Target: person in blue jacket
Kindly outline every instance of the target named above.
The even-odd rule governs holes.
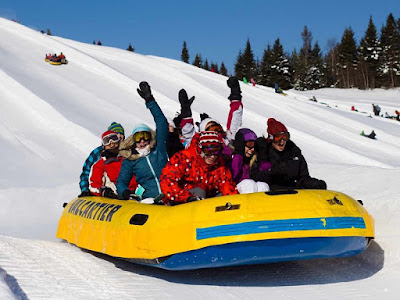
[[[168,160],[166,144],[168,136],[168,123],[166,118],[152,95],[150,85],[146,82],[141,82],[137,90],[139,94],[146,102],[146,106],[150,111],[154,119],[156,126],[156,131],[151,130],[146,124],[139,124],[134,128],[131,136],[121,143],[119,154],[125,158],[122,164],[116,186],[121,199],[128,200],[135,191],[129,191],[128,186],[131,179],[135,174],[137,183],[145,190],[142,195],[142,199],[149,198],[156,198],[155,202],[157,202],[161,192],[159,179],[162,171]]]

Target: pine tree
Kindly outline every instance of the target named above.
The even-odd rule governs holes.
[[[392,14],[389,14],[387,19],[386,24],[381,31],[381,38],[380,42],[382,47],[382,53],[379,70],[380,82],[383,86],[388,87],[395,87],[400,86],[400,22],[396,23],[396,22]]]
[[[210,69],[208,61],[208,59],[206,59],[204,63],[203,68],[204,69],[209,71]]]
[[[273,59],[272,52],[271,48],[269,44],[267,44],[267,48],[264,52],[262,60],[259,67],[259,75],[257,79],[257,82],[261,85],[273,87],[274,83],[271,80],[271,67],[273,63]]]
[[[379,65],[379,61],[381,54],[381,50],[380,43],[377,36],[377,31],[371,16],[369,20],[368,27],[363,38],[361,39],[360,44],[358,51],[359,56],[358,59],[359,88],[367,89],[371,89],[375,88],[376,82],[377,72]]]
[[[244,77],[248,79],[256,77],[257,73],[257,70],[253,52],[252,53],[250,42],[248,38],[246,45],[245,52],[244,50],[243,55],[240,50],[237,61],[235,65],[235,73],[237,78],[240,79]]]
[[[181,54],[181,60],[186,63],[189,63],[189,53],[187,48],[186,41],[184,41],[183,44],[183,46]]]
[[[338,50],[338,44],[336,40],[337,39],[332,38],[328,40],[327,44],[329,51],[327,55],[326,55],[324,59],[326,68],[325,69],[325,78],[326,86],[331,87],[335,87],[338,83]]]
[[[357,55],[357,48],[353,30],[350,27],[345,29],[341,42],[338,48],[338,57],[339,55],[338,63],[340,75],[339,82],[340,82],[340,86],[345,88],[349,88],[357,86],[356,77]]]
[[[272,53],[270,71],[270,79],[273,84],[277,83],[281,89],[287,89],[291,88],[291,72],[289,60],[287,56],[284,52],[283,47],[280,43],[280,39],[279,38],[275,40],[272,50]]]
[[[50,36],[51,36],[51,32],[50,29],[47,29],[47,35]]]
[[[227,70],[223,61],[221,64],[220,70],[220,74],[226,76],[227,76]]]
[[[306,78],[310,71],[311,64],[310,59],[312,55],[312,33],[308,30],[307,26],[304,26],[301,36],[303,41],[302,47],[297,58],[296,65],[294,83],[294,88],[301,90],[305,90],[309,88],[306,83],[307,79]]]
[[[196,54],[195,59],[193,63],[193,65],[198,67],[201,68],[202,68],[202,63],[203,65],[201,57],[199,54]]]
[[[305,81],[305,85],[306,89],[310,90],[317,89],[321,88],[325,86],[324,79],[324,67],[321,49],[320,48],[318,42],[316,42],[311,52],[309,59],[309,65],[308,69],[306,73]]]
[[[216,72],[214,73],[219,73],[219,71],[218,64],[212,62],[211,65],[211,71]]]
[[[132,47],[131,43],[130,43],[127,49],[129,51],[134,52],[135,50],[136,49]]]

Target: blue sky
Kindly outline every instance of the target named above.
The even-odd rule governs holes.
[[[137,53],[180,59],[183,41],[187,42],[191,63],[196,53],[201,54],[203,59],[207,58],[209,62],[225,63],[231,73],[239,51],[244,48],[249,37],[255,57],[261,59],[265,48],[279,38],[286,52],[291,52],[294,48],[298,49],[302,46],[301,32],[305,24],[313,34],[313,42],[318,41],[323,51],[327,51],[327,41],[332,38],[339,42],[345,28],[351,26],[358,42],[364,34],[371,14],[379,32],[389,13],[393,13],[396,19],[400,17],[400,6],[397,0],[383,0],[379,1],[365,0],[305,1],[287,0],[256,0],[250,1],[224,0],[180,1],[146,0],[99,0],[95,1],[75,0],[64,1],[0,0],[0,17],[20,20],[22,24],[38,30],[50,28],[52,34],[88,43],[100,39],[103,45],[126,49],[130,42],[135,48]]]

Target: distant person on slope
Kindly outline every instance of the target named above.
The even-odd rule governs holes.
[[[100,159],[92,166],[90,174],[89,187],[90,192],[94,195],[117,199],[118,197],[117,189],[115,185],[119,174],[122,162],[124,158],[119,155],[119,145],[121,141],[119,135],[113,131],[109,130],[102,134],[102,142],[103,148]],[[129,186],[129,190],[135,190],[138,185],[136,182],[135,177],[132,177]]]
[[[156,124],[156,131],[151,130],[146,124],[138,124],[133,130],[132,135],[127,138],[120,146],[120,154],[125,158],[122,164],[119,176],[117,182],[117,189],[122,199],[128,199],[133,192],[129,187],[129,183],[134,175],[136,180],[144,190],[142,198],[155,198],[156,202],[161,193],[161,191],[159,179],[162,171],[168,160],[166,145],[168,134],[168,125],[167,120],[153,96],[149,84],[143,81],[139,86],[138,93],[146,102],[146,107],[150,110]]]
[[[262,138],[257,139],[257,160],[251,168],[251,178],[256,181],[262,181],[267,183],[272,190],[284,188],[327,189],[325,181],[310,177],[308,169],[307,163],[300,150],[295,143],[291,141],[289,133],[285,125],[273,118],[269,118],[267,124],[268,139]]]
[[[101,156],[101,152],[103,151],[103,145],[101,145],[93,150],[89,155],[87,159],[85,160],[80,177],[80,181],[79,186],[80,184],[81,193],[78,197],[90,196],[91,194],[90,190],[89,189],[89,176],[91,168],[93,165],[95,163],[99,160]],[[124,129],[121,124],[114,122],[112,122],[108,129],[113,131],[116,132],[121,141],[125,140],[124,139]]]

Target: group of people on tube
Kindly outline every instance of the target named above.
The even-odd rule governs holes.
[[[102,135],[102,145],[93,150],[85,161],[80,178],[81,197],[92,195],[124,200],[133,199],[147,203],[174,205],[220,196],[293,188],[300,189],[327,189],[325,181],[313,178],[309,174],[307,163],[300,150],[291,139],[290,134],[284,124],[272,118],[268,119],[267,137],[257,137],[256,133],[248,128],[241,128],[243,110],[242,97],[239,82],[235,77],[231,77],[226,81],[230,91],[230,110],[225,132],[219,122],[203,112],[197,131],[193,120],[191,106],[195,97],[189,98],[184,88],[179,91],[180,113],[174,120],[167,120],[152,94],[150,86],[147,82],[140,82],[137,92],[144,100],[154,119],[156,126],[156,131],[145,124],[138,124],[126,139],[124,129],[121,124],[113,122]]]

